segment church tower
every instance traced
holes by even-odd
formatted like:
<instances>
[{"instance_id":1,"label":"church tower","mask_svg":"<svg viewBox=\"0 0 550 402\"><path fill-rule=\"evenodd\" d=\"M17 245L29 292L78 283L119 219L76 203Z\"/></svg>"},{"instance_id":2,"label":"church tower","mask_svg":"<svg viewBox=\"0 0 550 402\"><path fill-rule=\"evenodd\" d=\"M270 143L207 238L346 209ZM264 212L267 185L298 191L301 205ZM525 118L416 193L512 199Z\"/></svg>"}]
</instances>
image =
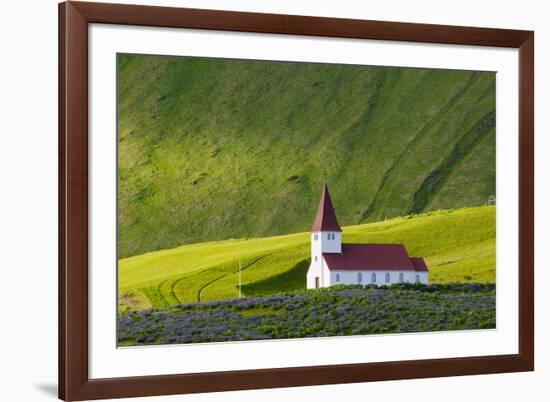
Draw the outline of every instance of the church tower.
<instances>
[{"instance_id":1,"label":"church tower","mask_svg":"<svg viewBox=\"0 0 550 402\"><path fill-rule=\"evenodd\" d=\"M341 253L342 249L341 244L341 229L338 223L328 189L327 185L325 182L315 221L311 229L311 255L312 261L320 260L323 253Z\"/></svg>"},{"instance_id":2,"label":"church tower","mask_svg":"<svg viewBox=\"0 0 550 402\"><path fill-rule=\"evenodd\" d=\"M341 236L341 229L337 221L330 195L325 182L314 223L311 229L311 263L307 275L307 289L326 287L331 285L331 276L325 261L323 254L342 253Z\"/></svg>"}]
</instances>

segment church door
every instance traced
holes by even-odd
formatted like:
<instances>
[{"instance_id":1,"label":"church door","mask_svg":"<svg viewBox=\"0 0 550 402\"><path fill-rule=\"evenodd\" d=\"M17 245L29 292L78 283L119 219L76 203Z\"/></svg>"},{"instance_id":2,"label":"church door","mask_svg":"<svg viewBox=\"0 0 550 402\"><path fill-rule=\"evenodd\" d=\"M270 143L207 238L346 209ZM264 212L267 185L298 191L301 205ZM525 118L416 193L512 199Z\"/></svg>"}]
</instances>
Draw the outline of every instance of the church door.
<instances>
[{"instance_id":1,"label":"church door","mask_svg":"<svg viewBox=\"0 0 550 402\"><path fill-rule=\"evenodd\" d=\"M318 289L319 287L319 277L315 277L315 288Z\"/></svg>"}]
</instances>

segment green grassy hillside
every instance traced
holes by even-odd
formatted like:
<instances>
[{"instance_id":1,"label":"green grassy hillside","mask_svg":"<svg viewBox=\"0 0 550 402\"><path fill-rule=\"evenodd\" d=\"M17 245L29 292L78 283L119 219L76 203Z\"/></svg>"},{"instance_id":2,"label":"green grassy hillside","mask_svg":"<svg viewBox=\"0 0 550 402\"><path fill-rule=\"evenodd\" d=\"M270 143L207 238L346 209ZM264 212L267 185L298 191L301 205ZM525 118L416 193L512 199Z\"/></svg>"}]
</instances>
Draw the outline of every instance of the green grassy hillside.
<instances>
[{"instance_id":1,"label":"green grassy hillside","mask_svg":"<svg viewBox=\"0 0 550 402\"><path fill-rule=\"evenodd\" d=\"M228 60L118 55L118 250L121 257L188 244L223 239L280 235L307 230L313 221L322 186L323 173L327 175L340 224L347 226L425 211L483 205L495 191L495 74L475 72Z\"/></svg>"},{"instance_id":2,"label":"green grassy hillside","mask_svg":"<svg viewBox=\"0 0 550 402\"><path fill-rule=\"evenodd\" d=\"M122 310L194 302L238 297L238 270L241 263L242 288L243 296L264 295L305 289L305 277L309 262L309 232L283 236L264 238L231 240L188 245L119 260L119 304ZM350 243L403 243L410 255L424 257L430 270L430 283L469 282L495 282L495 206L426 213L416 216L402 217L380 222L343 227L343 241Z\"/></svg>"}]
</instances>

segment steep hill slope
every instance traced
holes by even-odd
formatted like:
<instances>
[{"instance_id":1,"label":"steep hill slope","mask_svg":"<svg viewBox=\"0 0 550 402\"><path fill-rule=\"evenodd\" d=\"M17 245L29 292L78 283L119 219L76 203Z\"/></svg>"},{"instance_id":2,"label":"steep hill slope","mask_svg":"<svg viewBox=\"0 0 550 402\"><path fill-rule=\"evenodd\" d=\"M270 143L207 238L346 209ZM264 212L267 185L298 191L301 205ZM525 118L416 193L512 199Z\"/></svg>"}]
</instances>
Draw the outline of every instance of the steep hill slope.
<instances>
[{"instance_id":1,"label":"steep hill slope","mask_svg":"<svg viewBox=\"0 0 550 402\"><path fill-rule=\"evenodd\" d=\"M239 266L241 270L242 290L244 296L256 296L305 289L305 276L309 263L309 232L266 238L230 240L188 245L119 260L119 305L121 309L135 309L201 301L217 300L238 297ZM424 257L430 270L430 283L469 282L495 282L495 207L490 206L446 211L433 212L343 228L343 241L350 243L403 243L410 255Z\"/></svg>"},{"instance_id":2,"label":"steep hill slope","mask_svg":"<svg viewBox=\"0 0 550 402\"><path fill-rule=\"evenodd\" d=\"M124 257L181 245L222 239L267 236L305 231L312 223L326 173L340 223L350 225L431 210L481 205L495 192L495 75L491 73L413 69L146 56L120 55L118 61L118 151L119 171L118 216L119 256Z\"/></svg>"}]
</instances>

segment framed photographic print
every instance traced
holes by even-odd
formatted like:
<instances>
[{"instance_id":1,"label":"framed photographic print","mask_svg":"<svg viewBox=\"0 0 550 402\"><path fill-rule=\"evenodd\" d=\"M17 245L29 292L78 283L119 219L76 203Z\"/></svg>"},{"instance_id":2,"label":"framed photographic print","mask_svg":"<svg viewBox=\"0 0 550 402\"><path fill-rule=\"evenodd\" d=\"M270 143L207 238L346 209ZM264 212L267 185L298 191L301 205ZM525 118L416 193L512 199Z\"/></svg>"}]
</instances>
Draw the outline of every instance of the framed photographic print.
<instances>
[{"instance_id":1,"label":"framed photographic print","mask_svg":"<svg viewBox=\"0 0 550 402\"><path fill-rule=\"evenodd\" d=\"M59 211L59 397L76 400L326 384L534 370L533 310L533 187L534 33L526 31L111 4L68 2L60 4Z\"/></svg>"}]
</instances>

